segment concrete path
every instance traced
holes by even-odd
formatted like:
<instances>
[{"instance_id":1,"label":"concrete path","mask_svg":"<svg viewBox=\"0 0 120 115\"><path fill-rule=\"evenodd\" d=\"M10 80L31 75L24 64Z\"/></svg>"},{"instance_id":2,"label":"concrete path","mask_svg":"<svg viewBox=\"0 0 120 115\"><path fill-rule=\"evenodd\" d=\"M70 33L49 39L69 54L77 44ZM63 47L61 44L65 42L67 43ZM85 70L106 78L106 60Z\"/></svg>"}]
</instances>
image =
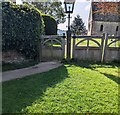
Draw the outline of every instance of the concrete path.
<instances>
[{"instance_id":1,"label":"concrete path","mask_svg":"<svg viewBox=\"0 0 120 115\"><path fill-rule=\"evenodd\" d=\"M37 65L26 68L14 70L8 71L2 73L2 82L14 79L19 78L20 78L30 75L43 72L46 72L50 70L58 67L62 65L60 62L44 62L37 64Z\"/></svg>"}]
</instances>

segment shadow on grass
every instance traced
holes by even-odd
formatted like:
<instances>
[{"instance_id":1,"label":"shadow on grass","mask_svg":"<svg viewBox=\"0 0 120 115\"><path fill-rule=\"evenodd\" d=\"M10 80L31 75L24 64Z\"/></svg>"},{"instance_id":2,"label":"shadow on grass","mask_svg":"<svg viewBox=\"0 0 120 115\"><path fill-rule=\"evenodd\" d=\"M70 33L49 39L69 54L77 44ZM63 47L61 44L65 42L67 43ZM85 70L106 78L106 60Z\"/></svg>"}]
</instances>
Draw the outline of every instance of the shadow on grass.
<instances>
[{"instance_id":1,"label":"shadow on grass","mask_svg":"<svg viewBox=\"0 0 120 115\"><path fill-rule=\"evenodd\" d=\"M84 68L88 68L92 69L97 68L113 68L117 66L118 67L120 67L120 63L114 62L109 63L111 62L108 63L104 63L98 62L89 61L85 60L87 61L83 60L85 61L78 61L80 60L76 61L78 60L73 61L75 60L72 61L68 64L73 65L74 63L75 66L79 66Z\"/></svg>"},{"instance_id":2,"label":"shadow on grass","mask_svg":"<svg viewBox=\"0 0 120 115\"><path fill-rule=\"evenodd\" d=\"M3 101L2 105L3 113L13 113L20 112L25 108L28 106L33 105L31 104L37 100L37 99L41 99L41 98L43 94L46 90L48 88L53 87L58 83L62 82L67 76L68 78L68 73L66 68L65 66L61 66L61 67L55 69L48 72L43 73L30 76L20 79L9 81L3 83L2 91L3 96L2 101Z\"/></svg>"},{"instance_id":3,"label":"shadow on grass","mask_svg":"<svg viewBox=\"0 0 120 115\"><path fill-rule=\"evenodd\" d=\"M101 74L102 74L108 78L114 81L118 84L120 84L120 77L119 76L120 72L119 74L120 71L118 70L118 76L115 76L111 74L103 73L95 69L98 68L113 68L117 67L120 68L120 63L110 62L112 63L106 63L94 62L90 61L92 62L88 61L74 61L76 62L73 61L69 63L69 67L70 66L74 65L79 67L91 69L91 70L99 72Z\"/></svg>"},{"instance_id":4,"label":"shadow on grass","mask_svg":"<svg viewBox=\"0 0 120 115\"><path fill-rule=\"evenodd\" d=\"M43 95L47 88L51 88L56 86L55 85L61 82L68 77L68 73L66 68L65 66L61 66L61 67L55 69L48 72L34 75L30 76L20 79L9 81L3 83L3 90L2 95L3 93L3 97L2 99L3 103L2 110L3 108L3 113L13 113L20 112L28 106L32 105L32 103L39 99L41 99ZM98 71L94 68L101 67L111 68L119 65L115 64L105 64L90 62L78 61L80 62L72 62L67 66L71 66L74 65L79 67L91 69L95 71ZM110 79L116 82L116 83L120 83L120 78L119 81L117 77L110 74L102 73L100 74L103 74Z\"/></svg>"},{"instance_id":5,"label":"shadow on grass","mask_svg":"<svg viewBox=\"0 0 120 115\"><path fill-rule=\"evenodd\" d=\"M99 72L104 75L108 78L114 81L118 84L120 84L120 77L115 76L110 74Z\"/></svg>"}]
</instances>

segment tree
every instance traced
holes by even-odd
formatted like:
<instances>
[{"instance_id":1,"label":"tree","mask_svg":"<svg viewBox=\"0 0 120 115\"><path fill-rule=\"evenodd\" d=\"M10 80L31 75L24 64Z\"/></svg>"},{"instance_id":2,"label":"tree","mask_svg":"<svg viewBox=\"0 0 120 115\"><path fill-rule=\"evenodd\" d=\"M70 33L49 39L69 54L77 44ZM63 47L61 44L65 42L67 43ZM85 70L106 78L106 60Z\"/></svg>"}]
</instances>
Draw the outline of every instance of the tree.
<instances>
[{"instance_id":1,"label":"tree","mask_svg":"<svg viewBox=\"0 0 120 115\"><path fill-rule=\"evenodd\" d=\"M71 29L72 33L79 35L81 34L85 34L86 32L86 28L81 17L79 16L81 15L77 15L74 19L72 24L71 25Z\"/></svg>"},{"instance_id":2,"label":"tree","mask_svg":"<svg viewBox=\"0 0 120 115\"><path fill-rule=\"evenodd\" d=\"M32 4L36 7L42 12L46 14L50 15L54 17L57 23L57 24L64 23L66 20L65 16L66 16L63 8L62 7L62 2L56 2L52 1L54 2L32 2Z\"/></svg>"}]
</instances>

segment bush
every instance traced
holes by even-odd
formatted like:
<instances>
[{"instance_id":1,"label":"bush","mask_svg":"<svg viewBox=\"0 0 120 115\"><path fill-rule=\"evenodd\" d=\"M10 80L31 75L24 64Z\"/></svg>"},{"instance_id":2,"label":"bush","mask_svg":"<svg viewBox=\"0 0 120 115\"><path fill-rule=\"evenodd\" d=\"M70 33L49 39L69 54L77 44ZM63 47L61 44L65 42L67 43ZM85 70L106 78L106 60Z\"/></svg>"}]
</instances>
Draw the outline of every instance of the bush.
<instances>
[{"instance_id":1,"label":"bush","mask_svg":"<svg viewBox=\"0 0 120 115\"><path fill-rule=\"evenodd\" d=\"M48 35L56 35L57 33L57 24L54 18L51 16L44 14L42 16L44 21L45 27L45 34Z\"/></svg>"},{"instance_id":2,"label":"bush","mask_svg":"<svg viewBox=\"0 0 120 115\"><path fill-rule=\"evenodd\" d=\"M37 49L38 39L39 39L41 34L43 34L44 28L44 24L41 15L40 11L31 6L27 5L29 4L20 5L16 5L12 3L6 2L2 2L2 50L4 51L11 50L15 50L22 53L24 55L28 58L35 59L38 55L38 47Z\"/></svg>"}]
</instances>

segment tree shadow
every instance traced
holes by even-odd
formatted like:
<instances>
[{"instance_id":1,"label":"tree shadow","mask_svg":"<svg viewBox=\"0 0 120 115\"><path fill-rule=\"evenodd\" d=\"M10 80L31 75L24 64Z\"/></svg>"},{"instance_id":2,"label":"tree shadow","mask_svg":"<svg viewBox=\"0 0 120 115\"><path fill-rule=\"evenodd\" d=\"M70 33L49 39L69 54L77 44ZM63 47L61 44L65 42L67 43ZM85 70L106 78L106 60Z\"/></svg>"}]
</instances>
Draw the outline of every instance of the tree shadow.
<instances>
[{"instance_id":1,"label":"tree shadow","mask_svg":"<svg viewBox=\"0 0 120 115\"><path fill-rule=\"evenodd\" d=\"M114 81L118 84L120 84L120 77L115 76L115 75L105 73L99 72L104 75L108 78Z\"/></svg>"},{"instance_id":2,"label":"tree shadow","mask_svg":"<svg viewBox=\"0 0 120 115\"><path fill-rule=\"evenodd\" d=\"M118 67L120 67L120 63L114 62L103 63L99 62L89 61L85 60L87 61L76 61L75 63L73 62L76 66L78 66L92 69L97 68L104 68L102 67L107 68L113 68L117 66ZM97 66L96 67L96 65L97 65Z\"/></svg>"},{"instance_id":3,"label":"tree shadow","mask_svg":"<svg viewBox=\"0 0 120 115\"><path fill-rule=\"evenodd\" d=\"M120 77L119 76L120 72L119 67L120 67L120 63L110 62L112 63L104 63L89 61L74 61L76 62L73 61L69 63L69 66L75 65L76 66L84 68L91 69L91 70L99 72L99 73L104 75L108 78L114 81L118 84L120 84ZM114 75L101 72L95 69L98 68L116 68L114 67L118 67L118 77Z\"/></svg>"},{"instance_id":4,"label":"tree shadow","mask_svg":"<svg viewBox=\"0 0 120 115\"><path fill-rule=\"evenodd\" d=\"M43 95L47 88L54 87L56 84L61 82L68 77L68 73L66 68L65 66L61 66L61 67L55 69L48 72L43 73L39 74L37 74L20 79L13 80L9 81L3 83L2 90L3 97L2 100L3 101L2 106L3 113L14 113L18 112L18 113L22 111L22 109L26 108L28 106L32 105L33 102L38 99L41 99L42 95Z\"/></svg>"},{"instance_id":5,"label":"tree shadow","mask_svg":"<svg viewBox=\"0 0 120 115\"><path fill-rule=\"evenodd\" d=\"M85 60L80 60L82 61L78 60L74 60L76 59L72 60L68 63L69 62L62 62L65 64L69 64L69 66L75 65L76 66L86 68L92 69L99 68L104 68L102 67L107 68L113 68L117 67L115 66L120 67L120 63L116 62L112 62L104 63L91 61Z\"/></svg>"},{"instance_id":6,"label":"tree shadow","mask_svg":"<svg viewBox=\"0 0 120 115\"><path fill-rule=\"evenodd\" d=\"M3 97L2 100L3 101L2 105L3 113L13 113L20 112L28 106L31 106L33 102L34 102L39 99L42 99L42 97L47 88L52 88L56 86L56 84L60 83L61 82L68 77L68 73L66 68L65 66L61 66L61 67L55 69L48 72L43 73L30 76L20 79L13 80L9 81L3 83L2 90ZM72 62L66 65L70 66L74 65L79 67L91 69L95 71L96 71L100 72L94 68L100 67L104 67L105 64L98 63L92 62L81 61L77 62ZM100 73L102 74L106 75L105 76L119 84L120 84L120 79L113 75L105 73ZM106 68L118 66L117 64L107 64L109 66ZM97 66L93 66L96 64L97 64Z\"/></svg>"}]
</instances>

